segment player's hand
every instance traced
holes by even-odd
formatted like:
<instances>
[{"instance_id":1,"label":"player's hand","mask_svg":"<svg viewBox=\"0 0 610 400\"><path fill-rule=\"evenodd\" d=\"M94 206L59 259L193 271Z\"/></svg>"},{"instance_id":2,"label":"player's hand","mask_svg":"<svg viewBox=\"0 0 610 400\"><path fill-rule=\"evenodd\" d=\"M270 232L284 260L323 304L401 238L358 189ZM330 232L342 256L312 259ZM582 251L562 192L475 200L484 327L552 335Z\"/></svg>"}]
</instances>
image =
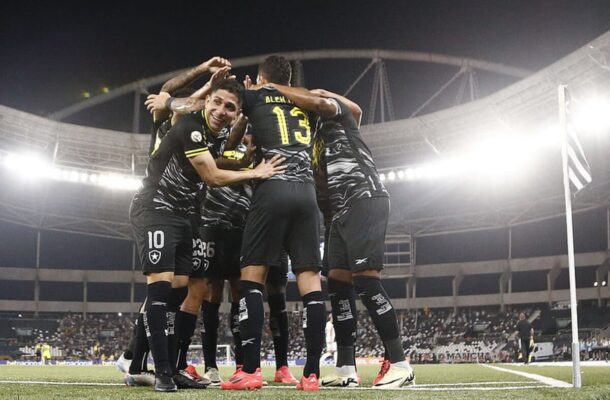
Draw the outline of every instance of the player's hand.
<instances>
[{"instance_id":1,"label":"player's hand","mask_svg":"<svg viewBox=\"0 0 610 400\"><path fill-rule=\"evenodd\" d=\"M216 84L224 79L235 79L235 75L229 75L229 72L231 68L230 66L224 66L224 67L217 69L217 71L213 73L213 74L208 82L212 88L215 84Z\"/></svg>"},{"instance_id":2,"label":"player's hand","mask_svg":"<svg viewBox=\"0 0 610 400\"><path fill-rule=\"evenodd\" d=\"M244 114L240 112L234 119L231 125L231 129L240 132L245 131L246 127L245 125L248 123L248 119Z\"/></svg>"},{"instance_id":3,"label":"player's hand","mask_svg":"<svg viewBox=\"0 0 610 400\"><path fill-rule=\"evenodd\" d=\"M244 88L247 90L251 90L251 88L253 85L252 81L249 75L246 75L243 82Z\"/></svg>"},{"instance_id":4,"label":"player's hand","mask_svg":"<svg viewBox=\"0 0 610 400\"><path fill-rule=\"evenodd\" d=\"M281 165L286 159L280 155L276 155L269 160L264 160L259 164L258 164L254 170L257 179L267 179L277 174L282 173L286 169L286 165Z\"/></svg>"},{"instance_id":5,"label":"player's hand","mask_svg":"<svg viewBox=\"0 0 610 400\"><path fill-rule=\"evenodd\" d=\"M203 67L209 72L213 74L223 67L231 67L231 65L230 61L224 58L217 56L216 56L203 63L202 64Z\"/></svg>"},{"instance_id":6,"label":"player's hand","mask_svg":"<svg viewBox=\"0 0 610 400\"><path fill-rule=\"evenodd\" d=\"M251 137L248 135L244 137L242 141L246 147L246 152L245 150L244 156L242 160L242 168L245 168L251 165L257 147L252 143Z\"/></svg>"},{"instance_id":7,"label":"player's hand","mask_svg":"<svg viewBox=\"0 0 610 400\"><path fill-rule=\"evenodd\" d=\"M151 94L147 96L147 100L145 102L146 107L150 113L157 111L167 110L165 106L166 102L171 96L168 92L161 92L158 94Z\"/></svg>"}]
</instances>

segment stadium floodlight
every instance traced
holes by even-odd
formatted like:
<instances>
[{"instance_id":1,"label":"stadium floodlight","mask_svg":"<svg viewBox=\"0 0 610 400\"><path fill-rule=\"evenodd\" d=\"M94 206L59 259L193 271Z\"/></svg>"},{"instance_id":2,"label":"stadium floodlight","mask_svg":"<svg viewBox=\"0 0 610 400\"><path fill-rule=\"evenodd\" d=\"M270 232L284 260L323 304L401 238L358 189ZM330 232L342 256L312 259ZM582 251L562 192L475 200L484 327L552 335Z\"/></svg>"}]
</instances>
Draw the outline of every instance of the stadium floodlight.
<instances>
[{"instance_id":1,"label":"stadium floodlight","mask_svg":"<svg viewBox=\"0 0 610 400\"><path fill-rule=\"evenodd\" d=\"M599 284L598 281L595 281L593 284L594 287L598 287Z\"/></svg>"},{"instance_id":2,"label":"stadium floodlight","mask_svg":"<svg viewBox=\"0 0 610 400\"><path fill-rule=\"evenodd\" d=\"M49 163L44 160L41 156L34 153L27 153L19 154L9 153L3 160L4 166L17 176L27 179L36 179L48 175L51 169Z\"/></svg>"},{"instance_id":3,"label":"stadium floodlight","mask_svg":"<svg viewBox=\"0 0 610 400\"><path fill-rule=\"evenodd\" d=\"M606 98L594 96L592 96L582 101L575 102L573 109L573 119L575 129L579 132L590 132L596 134L606 133L610 128L610 116L608 111L610 110L610 100Z\"/></svg>"},{"instance_id":4,"label":"stadium floodlight","mask_svg":"<svg viewBox=\"0 0 610 400\"><path fill-rule=\"evenodd\" d=\"M601 286L605 287L607 284L607 283L604 279L601 284Z\"/></svg>"},{"instance_id":5,"label":"stadium floodlight","mask_svg":"<svg viewBox=\"0 0 610 400\"><path fill-rule=\"evenodd\" d=\"M100 185L111 189L128 190L137 190L141 185L141 181L135 177L130 176L111 173L105 173L99 175L98 181Z\"/></svg>"},{"instance_id":6,"label":"stadium floodlight","mask_svg":"<svg viewBox=\"0 0 610 400\"><path fill-rule=\"evenodd\" d=\"M388 178L390 181L394 181L396 178L396 173L394 171L390 171L388 174Z\"/></svg>"},{"instance_id":7,"label":"stadium floodlight","mask_svg":"<svg viewBox=\"0 0 610 400\"><path fill-rule=\"evenodd\" d=\"M385 173L381 173L380 175L380 179L382 182L386 180L386 175Z\"/></svg>"},{"instance_id":8,"label":"stadium floodlight","mask_svg":"<svg viewBox=\"0 0 610 400\"><path fill-rule=\"evenodd\" d=\"M31 180L42 178L74 183L102 186L112 189L136 191L141 185L141 178L133 175L101 172L94 172L83 169L71 168L64 168L52 163L41 156L33 153L4 153L0 159L0 166L4 166L7 170L11 171L12 175L18 178L26 180Z\"/></svg>"}]
</instances>

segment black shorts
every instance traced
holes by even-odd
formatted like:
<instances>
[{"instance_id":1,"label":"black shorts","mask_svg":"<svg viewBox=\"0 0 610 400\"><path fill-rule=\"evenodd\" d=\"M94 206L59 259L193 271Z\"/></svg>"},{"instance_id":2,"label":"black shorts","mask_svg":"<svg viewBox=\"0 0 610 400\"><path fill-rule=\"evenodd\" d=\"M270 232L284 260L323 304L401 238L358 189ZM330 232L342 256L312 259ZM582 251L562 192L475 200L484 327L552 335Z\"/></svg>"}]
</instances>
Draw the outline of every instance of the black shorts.
<instances>
[{"instance_id":1,"label":"black shorts","mask_svg":"<svg viewBox=\"0 0 610 400\"><path fill-rule=\"evenodd\" d=\"M238 279L240 276L240 251L242 243L243 230L218 227L205 226L199 228L199 234L195 241L193 252L194 267L191 276L197 278L202 278L227 280Z\"/></svg>"},{"instance_id":2,"label":"black shorts","mask_svg":"<svg viewBox=\"0 0 610 400\"><path fill-rule=\"evenodd\" d=\"M271 180L262 182L257 186L252 199L251 207L246 224L241 252L242 256L241 266L256 265L280 265L282 250L284 248L290 257L294 273L304 269L319 270L321 265L319 250L319 215L314 187L311 183Z\"/></svg>"},{"instance_id":3,"label":"black shorts","mask_svg":"<svg viewBox=\"0 0 610 400\"><path fill-rule=\"evenodd\" d=\"M142 209L133 211L130 216L143 273L147 275L151 273L172 272L176 275L190 275L193 267L192 255L193 251L193 233L191 221L188 217L181 217L171 213L155 210Z\"/></svg>"},{"instance_id":4,"label":"black shorts","mask_svg":"<svg viewBox=\"0 0 610 400\"><path fill-rule=\"evenodd\" d=\"M371 269L382 270L385 246L385 238L390 206L389 197L374 197L359 200L350 207L349 211L331 223L328 239L325 244L325 252L328 256L328 269L348 269L355 272Z\"/></svg>"}]
</instances>

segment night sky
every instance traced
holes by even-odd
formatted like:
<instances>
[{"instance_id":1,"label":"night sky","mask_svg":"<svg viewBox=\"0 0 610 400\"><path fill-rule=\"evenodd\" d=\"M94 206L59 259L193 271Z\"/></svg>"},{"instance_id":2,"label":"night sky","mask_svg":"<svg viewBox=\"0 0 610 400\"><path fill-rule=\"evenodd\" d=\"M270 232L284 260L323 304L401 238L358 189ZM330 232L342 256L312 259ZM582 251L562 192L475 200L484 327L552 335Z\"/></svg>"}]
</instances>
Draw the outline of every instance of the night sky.
<instances>
[{"instance_id":1,"label":"night sky","mask_svg":"<svg viewBox=\"0 0 610 400\"><path fill-rule=\"evenodd\" d=\"M0 4L0 84L0 104L44 115L79 101L85 89L95 95L104 86L115 87L143 78L196 64L214 55L221 55L229 58L283 51L334 48L376 48L434 52L482 59L535 70L553 62L610 29L610 0L500 0L340 1L336 0L312 1L131 1L5 1ZM397 117L405 117L456 71L425 65L410 66L403 64L388 66ZM317 64L311 72L305 64L306 84L343 92L369 61L361 60L352 62ZM78 123L99 125L102 109L71 120ZM371 89L365 85L354 93L357 101L368 102L367 92ZM130 123L116 123L112 128L130 130ZM482 93L493 89L494 83L482 82ZM120 107L130 109L131 99L127 99ZM507 84L499 79L498 87Z\"/></svg>"}]
</instances>

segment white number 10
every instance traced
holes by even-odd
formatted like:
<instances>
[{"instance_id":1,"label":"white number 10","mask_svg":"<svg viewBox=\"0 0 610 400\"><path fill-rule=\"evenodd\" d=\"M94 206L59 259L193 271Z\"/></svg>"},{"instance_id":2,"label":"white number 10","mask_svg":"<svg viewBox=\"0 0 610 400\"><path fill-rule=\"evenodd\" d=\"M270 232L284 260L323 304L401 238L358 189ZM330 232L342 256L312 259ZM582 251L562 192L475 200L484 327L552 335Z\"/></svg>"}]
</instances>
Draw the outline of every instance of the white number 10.
<instances>
[{"instance_id":1,"label":"white number 10","mask_svg":"<svg viewBox=\"0 0 610 400\"><path fill-rule=\"evenodd\" d=\"M164 232L159 230L153 232L152 231L148 231L148 240L149 248L151 248L160 249L164 247Z\"/></svg>"}]
</instances>

